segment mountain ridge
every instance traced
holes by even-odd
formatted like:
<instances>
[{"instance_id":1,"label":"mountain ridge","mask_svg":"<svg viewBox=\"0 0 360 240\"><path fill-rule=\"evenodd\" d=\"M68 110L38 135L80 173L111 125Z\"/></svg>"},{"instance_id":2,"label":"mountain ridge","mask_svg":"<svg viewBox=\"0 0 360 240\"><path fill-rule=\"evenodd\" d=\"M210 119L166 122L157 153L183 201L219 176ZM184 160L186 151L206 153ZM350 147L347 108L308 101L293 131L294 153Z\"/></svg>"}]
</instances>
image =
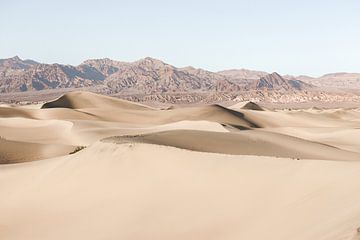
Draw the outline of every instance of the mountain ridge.
<instances>
[{"instance_id":1,"label":"mountain ridge","mask_svg":"<svg viewBox=\"0 0 360 240\"><path fill-rule=\"evenodd\" d=\"M212 72L204 69L191 67L178 68L155 58L148 57L132 62L125 62L114 60L108 58L96 59L89 59L76 66L55 63L51 64L41 63L31 60L22 60L19 56L0 60L0 93L21 92L32 90L36 90L70 88L76 88L100 86L110 93L143 93L148 94L163 93L207 91L216 92L231 92L251 89L256 90L263 90L265 86L258 87L252 83L269 75L265 72L244 69L234 70L227 70L220 72ZM289 79L283 79L277 84L284 84L275 88L277 90L301 90L302 88L291 86ZM267 90L272 90L273 84L265 88ZM298 81L297 85L304 85L303 81ZM307 88L311 87L308 83Z\"/></svg>"}]
</instances>

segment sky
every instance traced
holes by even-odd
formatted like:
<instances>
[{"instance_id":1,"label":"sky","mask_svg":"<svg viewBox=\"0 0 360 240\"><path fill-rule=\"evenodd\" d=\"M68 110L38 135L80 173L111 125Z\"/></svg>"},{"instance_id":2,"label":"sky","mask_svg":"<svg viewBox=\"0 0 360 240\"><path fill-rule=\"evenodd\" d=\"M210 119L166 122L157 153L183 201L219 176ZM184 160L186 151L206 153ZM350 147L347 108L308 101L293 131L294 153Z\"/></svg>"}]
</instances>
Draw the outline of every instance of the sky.
<instances>
[{"instance_id":1,"label":"sky","mask_svg":"<svg viewBox=\"0 0 360 240\"><path fill-rule=\"evenodd\" d=\"M160 0L147 1L143 0L103 0L99 1L85 0L0 0L0 58L7 58L17 55L24 59L32 59L40 62L78 65L84 60L92 58L108 58L124 61L132 61L149 56L160 59L177 67L192 66L214 71L243 68L272 72L276 71L283 74L319 76L326 73L337 72L360 72L360 0L352 0L241 0L197 0L168 1Z\"/></svg>"}]
</instances>

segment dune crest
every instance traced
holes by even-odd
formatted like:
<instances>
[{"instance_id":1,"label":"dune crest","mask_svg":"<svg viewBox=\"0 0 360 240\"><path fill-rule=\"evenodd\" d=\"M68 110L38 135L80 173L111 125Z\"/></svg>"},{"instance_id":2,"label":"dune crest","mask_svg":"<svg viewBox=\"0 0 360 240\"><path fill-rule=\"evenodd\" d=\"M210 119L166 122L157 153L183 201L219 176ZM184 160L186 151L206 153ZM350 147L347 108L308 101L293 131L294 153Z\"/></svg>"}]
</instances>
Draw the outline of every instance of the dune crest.
<instances>
[{"instance_id":1,"label":"dune crest","mask_svg":"<svg viewBox=\"0 0 360 240\"><path fill-rule=\"evenodd\" d=\"M333 160L344 161L349 160L356 161L360 160L360 154L354 152L343 150L327 145L281 134L259 131L244 131L233 133L190 130L174 130L140 135L113 137L101 140L104 142L125 143L147 143L174 147L196 151L236 155L245 155L268 156L297 159L305 159Z\"/></svg>"},{"instance_id":2,"label":"dune crest","mask_svg":"<svg viewBox=\"0 0 360 240\"><path fill-rule=\"evenodd\" d=\"M70 92L65 94L59 98L53 101L45 103L41 108L43 109L50 108L69 108L73 109L92 108L116 108L138 110L150 110L151 108L147 106L140 104L119 99L97 94L96 93L80 91L76 91L74 92Z\"/></svg>"}]
</instances>

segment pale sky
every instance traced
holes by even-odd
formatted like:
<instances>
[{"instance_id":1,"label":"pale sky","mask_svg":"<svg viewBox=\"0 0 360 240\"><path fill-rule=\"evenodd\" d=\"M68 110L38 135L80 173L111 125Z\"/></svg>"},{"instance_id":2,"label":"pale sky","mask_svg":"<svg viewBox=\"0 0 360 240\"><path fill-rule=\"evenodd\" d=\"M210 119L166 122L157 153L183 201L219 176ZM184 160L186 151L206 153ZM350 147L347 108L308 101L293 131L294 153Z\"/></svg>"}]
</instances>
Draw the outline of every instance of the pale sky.
<instances>
[{"instance_id":1,"label":"pale sky","mask_svg":"<svg viewBox=\"0 0 360 240\"><path fill-rule=\"evenodd\" d=\"M127 1L103 0L99 1L83 0L56 0L0 0L0 58L7 58L17 55L22 58L28 58L47 63L59 63L76 65L89 58L111 58L116 60L131 61L148 56L160 59L175 66L181 67L190 65L214 71L236 68L246 68L271 72L276 71L282 74L303 74L316 76L331 72L360 72L360 0L304 0L290 1L280 0L214 1L210 0L154 1L137 0Z\"/></svg>"}]
</instances>

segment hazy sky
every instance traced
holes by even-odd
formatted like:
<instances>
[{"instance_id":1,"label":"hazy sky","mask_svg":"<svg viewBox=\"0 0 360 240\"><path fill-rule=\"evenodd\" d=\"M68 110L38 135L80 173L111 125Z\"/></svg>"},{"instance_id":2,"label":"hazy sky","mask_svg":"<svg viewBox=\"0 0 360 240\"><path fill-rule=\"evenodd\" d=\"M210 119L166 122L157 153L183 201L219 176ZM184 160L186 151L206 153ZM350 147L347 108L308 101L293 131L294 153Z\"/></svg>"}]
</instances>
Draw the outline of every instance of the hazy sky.
<instances>
[{"instance_id":1,"label":"hazy sky","mask_svg":"<svg viewBox=\"0 0 360 240\"><path fill-rule=\"evenodd\" d=\"M50 63L58 62L77 65L86 59L107 57L118 60L131 61L148 56L154 57L179 67L190 65L214 71L233 68L245 68L269 71L277 71L283 74L297 74L320 75L324 73L341 71L360 72L360 0L257 0L237 1L223 0L213 1L209 0L155 1L136 0L128 1L103 0L99 1L83 0L0 0L0 59L18 55L22 58L30 58L38 61Z\"/></svg>"}]
</instances>

